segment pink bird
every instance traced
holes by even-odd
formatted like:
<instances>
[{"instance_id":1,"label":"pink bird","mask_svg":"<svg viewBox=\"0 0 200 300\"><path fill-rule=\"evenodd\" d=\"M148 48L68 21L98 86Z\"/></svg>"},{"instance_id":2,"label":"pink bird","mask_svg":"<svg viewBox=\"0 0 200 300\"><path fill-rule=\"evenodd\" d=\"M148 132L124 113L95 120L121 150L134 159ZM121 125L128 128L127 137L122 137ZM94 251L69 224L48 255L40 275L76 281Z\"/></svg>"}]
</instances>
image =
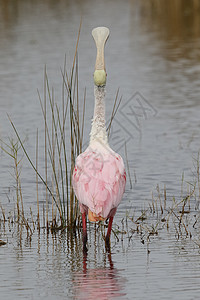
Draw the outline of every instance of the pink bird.
<instances>
[{"instance_id":1,"label":"pink bird","mask_svg":"<svg viewBox=\"0 0 200 300\"><path fill-rule=\"evenodd\" d=\"M120 155L114 152L109 146L105 123L105 107L104 103L105 93L106 75L104 61L104 46L109 34L109 30L103 26L93 29L92 34L96 43L97 49L97 56L94 75L94 81L95 85L94 89L95 103L94 114L90 136L90 142L88 148L76 158L75 168L74 169L72 178L72 182L76 197L79 200L80 210L82 214L83 238L83 249L87 251L86 242L87 244L87 239L86 214L91 222L103 221L109 219L108 229L105 240L106 248L110 249L110 237L114 215L121 200L125 189L126 179L126 174L123 161Z\"/></svg>"}]
</instances>

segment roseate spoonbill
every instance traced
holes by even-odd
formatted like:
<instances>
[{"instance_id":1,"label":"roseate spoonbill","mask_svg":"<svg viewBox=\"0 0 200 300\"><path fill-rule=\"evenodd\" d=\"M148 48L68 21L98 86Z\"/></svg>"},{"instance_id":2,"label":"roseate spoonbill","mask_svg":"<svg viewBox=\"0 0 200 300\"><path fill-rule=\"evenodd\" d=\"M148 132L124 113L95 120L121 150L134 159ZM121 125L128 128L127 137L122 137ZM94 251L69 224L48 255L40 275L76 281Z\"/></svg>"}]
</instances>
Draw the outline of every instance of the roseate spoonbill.
<instances>
[{"instance_id":1,"label":"roseate spoonbill","mask_svg":"<svg viewBox=\"0 0 200 300\"><path fill-rule=\"evenodd\" d=\"M94 114L90 136L90 140L88 148L76 158L75 168L74 169L72 178L72 182L76 197L79 200L80 210L82 214L83 238L83 249L87 251L86 245L87 241L86 214L91 222L104 221L105 219L109 219L108 228L105 240L106 248L110 249L110 237L112 226L113 218L124 193L126 180L126 174L123 161L120 155L114 152L109 146L105 123L105 108L104 104L106 77L104 58L104 47L109 35L109 29L104 27L98 27L92 30L92 34L96 44L97 49L97 53L94 76L94 89L95 103Z\"/></svg>"}]
</instances>

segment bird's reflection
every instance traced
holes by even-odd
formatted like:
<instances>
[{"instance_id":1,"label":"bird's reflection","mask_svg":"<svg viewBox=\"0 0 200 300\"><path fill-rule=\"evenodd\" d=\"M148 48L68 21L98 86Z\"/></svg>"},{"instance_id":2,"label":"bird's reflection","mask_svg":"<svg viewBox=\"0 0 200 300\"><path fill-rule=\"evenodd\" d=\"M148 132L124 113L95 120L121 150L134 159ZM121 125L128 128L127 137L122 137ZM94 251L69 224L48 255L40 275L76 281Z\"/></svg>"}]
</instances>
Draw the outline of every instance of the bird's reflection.
<instances>
[{"instance_id":1,"label":"bird's reflection","mask_svg":"<svg viewBox=\"0 0 200 300\"><path fill-rule=\"evenodd\" d=\"M118 298L127 295L123 291L123 282L124 282L123 278L119 275L119 271L115 268L113 263L111 253L106 254L107 265L109 266L106 267L88 268L88 260L87 253L83 253L83 271L74 273L73 287L75 299L83 299L92 300L96 299L101 300Z\"/></svg>"}]
</instances>

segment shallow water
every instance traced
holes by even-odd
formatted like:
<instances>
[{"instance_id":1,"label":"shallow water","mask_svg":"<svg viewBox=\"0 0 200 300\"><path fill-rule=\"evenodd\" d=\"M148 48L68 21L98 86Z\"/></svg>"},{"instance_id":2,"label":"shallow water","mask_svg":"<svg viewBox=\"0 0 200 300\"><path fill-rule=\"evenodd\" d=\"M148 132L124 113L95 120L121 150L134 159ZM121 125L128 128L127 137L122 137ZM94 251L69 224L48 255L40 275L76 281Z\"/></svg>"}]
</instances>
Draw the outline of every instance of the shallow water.
<instances>
[{"instance_id":1,"label":"shallow water","mask_svg":"<svg viewBox=\"0 0 200 300\"><path fill-rule=\"evenodd\" d=\"M200 89L199 85L200 9L196 1L168 1L168 5L163 1L108 1L28 1L17 0L10 3L0 0L0 138L4 140L14 135L7 117L8 112L23 138L27 137L26 145L31 156L35 158L35 139L37 127L42 131L43 123L37 93L37 88L43 94L44 68L46 64L50 81L55 89L56 98L60 99L62 80L60 69L63 65L65 54L67 63L71 64L73 57L81 14L83 19L78 55L79 59L79 81L80 95L87 87L85 130L85 144L87 143L93 111L93 84L92 77L96 53L91 34L92 28L101 25L109 27L111 34L106 47L107 89L106 104L107 118L111 115L113 102L118 86L123 97L121 106L113 122L110 143L124 158L124 142L126 142L133 190L127 180L126 192L115 219L115 223L120 224L130 206L137 216L141 209L147 206L152 197L151 192L156 193L156 186L159 185L162 193L165 184L169 202L174 195L178 200L181 196L182 173L185 181L194 181L194 160L200 148ZM6 224L5 228L1 224L0 231L0 239L7 240L7 245L0 247L0 297L4 298L27 299L65 299L147 299L198 299L199 291L199 246L194 241L199 241L199 230L193 230L194 238L191 242L189 238L178 240L175 232L164 230L143 244L139 235L134 234L129 243L127 235L118 241L112 236L112 252L111 256L106 253L101 239L96 239L95 232L91 228L88 257L83 257L81 249L81 240L79 236L70 238L64 234L50 235L34 233L31 241L27 239L25 230L21 233L16 226ZM15 196L12 161L0 150L0 202L8 214L14 210ZM26 211L31 206L36 215L35 175L24 159L21 174L23 195ZM42 203L45 193L41 187L40 198ZM187 193L187 185L185 182L183 195Z\"/></svg>"}]
</instances>

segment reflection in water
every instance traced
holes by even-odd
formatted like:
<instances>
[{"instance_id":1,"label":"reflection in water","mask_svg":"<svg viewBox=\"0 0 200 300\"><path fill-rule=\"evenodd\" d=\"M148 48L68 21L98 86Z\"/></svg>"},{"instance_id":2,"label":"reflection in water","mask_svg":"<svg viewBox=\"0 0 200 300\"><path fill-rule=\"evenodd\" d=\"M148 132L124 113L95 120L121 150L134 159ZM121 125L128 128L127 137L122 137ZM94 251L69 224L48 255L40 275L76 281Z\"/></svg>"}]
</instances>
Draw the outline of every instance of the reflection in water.
<instances>
[{"instance_id":1,"label":"reflection in water","mask_svg":"<svg viewBox=\"0 0 200 300\"><path fill-rule=\"evenodd\" d=\"M167 0L169 1L161 0L151 0L147 1L143 0L131 0L132 8L132 15L137 15L137 18L132 18L132 21L139 20L139 27L143 32L148 32L152 37L152 33L156 34L158 40L164 42L166 47L172 50L176 50L176 56L196 59L199 55L197 49L194 44L194 42L199 40L200 34L200 1L192 0L191 1L185 0ZM173 55L166 58L174 59L174 52ZM134 30L136 24L135 23L131 25ZM190 54L192 49L192 55ZM140 16L138 19L138 15Z\"/></svg>"},{"instance_id":2,"label":"reflection in water","mask_svg":"<svg viewBox=\"0 0 200 300\"><path fill-rule=\"evenodd\" d=\"M130 163L130 170L133 177L136 170L138 180L134 187L134 193L127 191L127 198L122 205L116 219L118 225L131 204L136 212L140 212L146 199L152 198L149 191L159 183L161 188L166 183L168 200L171 195L180 195L180 177L184 170L187 182L194 182L186 175L192 164L191 159L199 149L199 99L200 93L199 82L200 70L199 66L200 30L200 0L139 0L121 1L106 0L98 1L84 0L67 1L57 0L16 0L12 1L0 0L0 76L0 135L8 137L10 125L6 117L6 111L15 118L18 126L27 129L32 156L34 160L35 150L32 134L40 124L36 89L41 87L43 80L43 67L45 63L52 72L52 82L60 89L60 74L55 73L62 65L65 52L74 53L74 42L80 19L81 7L83 12L83 26L81 35L79 55L81 83L87 86L87 115L85 129L90 128L90 119L93 113L91 103L93 92L92 79L94 51L90 28L102 23L111 28L112 35L107 53L109 69L109 78L108 99L112 99L119 84L125 100L138 91L158 110L157 118L150 118L142 124L142 138L139 142L134 131L134 139L127 145ZM196 244L189 239L184 245L176 242L179 247L174 250L174 238L167 233L151 239L148 267L146 265L146 245L141 243L137 235L133 235L133 246L129 246L128 251L123 251L122 247L117 248L112 256L114 265L110 256L103 253L102 243L93 234L89 240L90 250L87 257L83 257L81 235L75 238L73 232L52 235L33 235L32 240L26 239L26 233L11 227L5 230L1 227L0 238L9 242L0 248L0 299L98 299L125 298L132 299L134 294L136 299L198 299L200 294L199 281L200 274L199 257L199 232L196 236ZM0 181L1 185L0 200L4 208L13 210L15 196L6 197L8 184L11 162L0 154ZM33 173L23 165L23 196L28 209L35 207L35 182L32 184ZM107 108L111 110L111 101L107 101ZM94 248L99 244L99 249Z\"/></svg>"},{"instance_id":3,"label":"reflection in water","mask_svg":"<svg viewBox=\"0 0 200 300\"><path fill-rule=\"evenodd\" d=\"M143 0L132 0L132 6L136 12L140 14L142 20L144 25L151 24L150 31L159 31L161 36L163 36L167 38L178 37L186 38L190 39L194 37L199 37L200 33L200 2L195 0L187 1L189 0L167 0L169 1L161 0L151 0L147 1ZM138 8L136 11L136 7Z\"/></svg>"},{"instance_id":4,"label":"reflection in water","mask_svg":"<svg viewBox=\"0 0 200 300\"><path fill-rule=\"evenodd\" d=\"M76 299L85 299L92 300L97 299L101 300L112 299L118 297L122 297L126 295L126 294L122 292L123 286L123 280L119 274L118 275L118 270L114 268L113 262L112 260L111 253L108 253L107 256L109 264L109 267L89 268L87 266L87 255L84 255L83 260L83 271L74 273L73 286L74 294Z\"/></svg>"}]
</instances>

